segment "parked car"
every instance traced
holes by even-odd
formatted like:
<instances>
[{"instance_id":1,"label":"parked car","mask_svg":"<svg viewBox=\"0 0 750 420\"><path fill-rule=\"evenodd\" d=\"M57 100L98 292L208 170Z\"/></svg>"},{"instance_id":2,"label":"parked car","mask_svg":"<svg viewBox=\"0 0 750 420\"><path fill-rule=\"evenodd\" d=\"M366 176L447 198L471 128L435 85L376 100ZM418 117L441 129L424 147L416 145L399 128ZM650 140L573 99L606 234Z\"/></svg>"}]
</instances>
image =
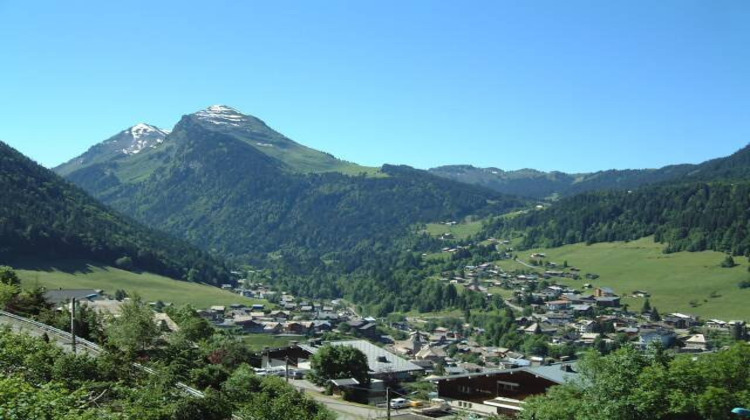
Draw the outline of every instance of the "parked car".
<instances>
[{"instance_id":1,"label":"parked car","mask_svg":"<svg viewBox=\"0 0 750 420\"><path fill-rule=\"evenodd\" d=\"M390 405L392 409L397 409L409 407L409 401L403 398L395 398L390 401Z\"/></svg>"}]
</instances>

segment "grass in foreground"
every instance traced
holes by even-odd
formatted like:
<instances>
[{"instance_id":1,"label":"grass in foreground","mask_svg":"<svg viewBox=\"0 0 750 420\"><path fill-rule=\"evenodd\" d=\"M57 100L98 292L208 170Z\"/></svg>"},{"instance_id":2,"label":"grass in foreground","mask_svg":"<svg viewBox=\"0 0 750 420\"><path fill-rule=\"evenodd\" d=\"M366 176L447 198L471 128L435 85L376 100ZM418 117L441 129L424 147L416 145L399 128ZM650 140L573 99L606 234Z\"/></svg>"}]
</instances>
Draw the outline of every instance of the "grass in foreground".
<instances>
[{"instance_id":1,"label":"grass in foreground","mask_svg":"<svg viewBox=\"0 0 750 420\"><path fill-rule=\"evenodd\" d=\"M735 261L738 265L732 268L723 268L719 266L726 254L711 251L662 254L663 244L654 243L652 236L629 242L600 243L588 246L584 244L567 245L559 248L526 250L520 253L519 258L527 260L532 252L543 252L547 254L547 259L560 265L566 260L570 266L581 268L581 273L595 273L601 276L595 280L567 280L558 282L580 288L585 282L594 285L611 287L623 298L622 303L630 305L631 310L639 310L645 299L626 297L636 290L645 290L651 293L650 302L663 314L669 312L681 312L699 315L705 318L734 319L750 320L750 289L739 289L738 282L750 279L747 258L736 257ZM506 261L500 264L506 268L523 268L517 263Z\"/></svg>"},{"instance_id":2,"label":"grass in foreground","mask_svg":"<svg viewBox=\"0 0 750 420\"><path fill-rule=\"evenodd\" d=\"M179 305L188 303L198 308L204 308L214 305L228 305L236 303L250 304L259 303L267 304L266 301L246 298L215 287L175 280L150 273L135 273L84 261L62 261L42 262L30 260L22 260L10 265L14 267L22 281L22 286L28 287L36 283L49 289L102 289L105 293L112 294L119 288L129 292L136 292L148 301L161 300Z\"/></svg>"}]
</instances>

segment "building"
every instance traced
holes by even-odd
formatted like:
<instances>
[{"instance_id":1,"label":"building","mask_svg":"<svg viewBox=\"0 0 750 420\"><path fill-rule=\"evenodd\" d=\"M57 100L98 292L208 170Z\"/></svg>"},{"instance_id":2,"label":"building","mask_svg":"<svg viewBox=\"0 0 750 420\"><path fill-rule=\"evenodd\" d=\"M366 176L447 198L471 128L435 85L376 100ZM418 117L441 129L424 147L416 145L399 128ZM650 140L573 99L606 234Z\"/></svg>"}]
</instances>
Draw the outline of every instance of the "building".
<instances>
[{"instance_id":1,"label":"building","mask_svg":"<svg viewBox=\"0 0 750 420\"><path fill-rule=\"evenodd\" d=\"M322 343L322 345L343 346L349 346L359 350L367 356L369 370L371 378L383 380L410 380L413 374L423 372L423 368L367 341L361 340L344 340ZM283 361L288 358L291 364L295 366L304 365L319 349L321 345L297 344L292 346L271 350L264 356L269 360L278 360Z\"/></svg>"},{"instance_id":2,"label":"building","mask_svg":"<svg viewBox=\"0 0 750 420\"><path fill-rule=\"evenodd\" d=\"M561 384L578 377L571 365L563 364L546 366L518 368L467 374L436 378L431 381L437 383L438 397L446 400L454 408L471 411L488 415L517 415L523 408L524 400L531 396L543 394L552 386Z\"/></svg>"},{"instance_id":3,"label":"building","mask_svg":"<svg viewBox=\"0 0 750 420\"><path fill-rule=\"evenodd\" d=\"M334 346L349 346L359 350L366 355L371 377L377 379L386 379L403 380L410 379L413 373L423 372L423 368L379 347L374 345L367 341L361 340L345 340L325 343ZM311 355L317 352L318 347L300 344L299 347L306 351Z\"/></svg>"}]
</instances>

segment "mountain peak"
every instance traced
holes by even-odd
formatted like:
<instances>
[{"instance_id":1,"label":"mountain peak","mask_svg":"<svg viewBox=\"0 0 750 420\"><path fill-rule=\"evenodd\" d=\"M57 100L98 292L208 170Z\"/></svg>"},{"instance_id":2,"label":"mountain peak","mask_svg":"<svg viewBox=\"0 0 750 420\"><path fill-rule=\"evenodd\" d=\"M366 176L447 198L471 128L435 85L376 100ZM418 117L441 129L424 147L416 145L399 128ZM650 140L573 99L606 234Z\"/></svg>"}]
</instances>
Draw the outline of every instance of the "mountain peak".
<instances>
[{"instance_id":1,"label":"mountain peak","mask_svg":"<svg viewBox=\"0 0 750 420\"><path fill-rule=\"evenodd\" d=\"M239 126L248 120L247 116L246 116L234 108L224 105L212 105L205 109L197 112L194 115L199 119L216 125L231 126Z\"/></svg>"},{"instance_id":2,"label":"mountain peak","mask_svg":"<svg viewBox=\"0 0 750 420\"><path fill-rule=\"evenodd\" d=\"M128 155L137 154L147 148L154 148L163 142L169 131L161 129L155 126L145 123L139 123L121 132L119 136L114 137L107 142L116 148L122 153Z\"/></svg>"},{"instance_id":3,"label":"mountain peak","mask_svg":"<svg viewBox=\"0 0 750 420\"><path fill-rule=\"evenodd\" d=\"M134 126L124 131L129 132L132 137L137 140L144 136L156 134L157 135L161 134L165 136L170 132L168 130L164 130L152 125L145 123L139 123Z\"/></svg>"}]
</instances>

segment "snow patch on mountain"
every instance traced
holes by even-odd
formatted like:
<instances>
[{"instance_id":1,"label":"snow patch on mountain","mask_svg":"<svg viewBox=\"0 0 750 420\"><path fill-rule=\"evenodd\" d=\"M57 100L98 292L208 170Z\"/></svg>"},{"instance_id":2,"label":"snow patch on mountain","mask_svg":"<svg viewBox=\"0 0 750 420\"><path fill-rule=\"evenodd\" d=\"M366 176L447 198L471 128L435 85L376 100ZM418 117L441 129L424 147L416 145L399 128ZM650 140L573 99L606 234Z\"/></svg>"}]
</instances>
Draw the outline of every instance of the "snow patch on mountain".
<instances>
[{"instance_id":1,"label":"snow patch on mountain","mask_svg":"<svg viewBox=\"0 0 750 420\"><path fill-rule=\"evenodd\" d=\"M135 155L148 148L155 148L164 142L165 138L169 132L148 124L140 123L123 132L124 136L117 140L118 144L122 147L121 152L127 155Z\"/></svg>"},{"instance_id":2,"label":"snow patch on mountain","mask_svg":"<svg viewBox=\"0 0 750 420\"><path fill-rule=\"evenodd\" d=\"M240 127L243 123L248 121L247 117L235 109L225 105L213 105L203 110L199 111L194 114L200 120L217 125Z\"/></svg>"}]
</instances>

